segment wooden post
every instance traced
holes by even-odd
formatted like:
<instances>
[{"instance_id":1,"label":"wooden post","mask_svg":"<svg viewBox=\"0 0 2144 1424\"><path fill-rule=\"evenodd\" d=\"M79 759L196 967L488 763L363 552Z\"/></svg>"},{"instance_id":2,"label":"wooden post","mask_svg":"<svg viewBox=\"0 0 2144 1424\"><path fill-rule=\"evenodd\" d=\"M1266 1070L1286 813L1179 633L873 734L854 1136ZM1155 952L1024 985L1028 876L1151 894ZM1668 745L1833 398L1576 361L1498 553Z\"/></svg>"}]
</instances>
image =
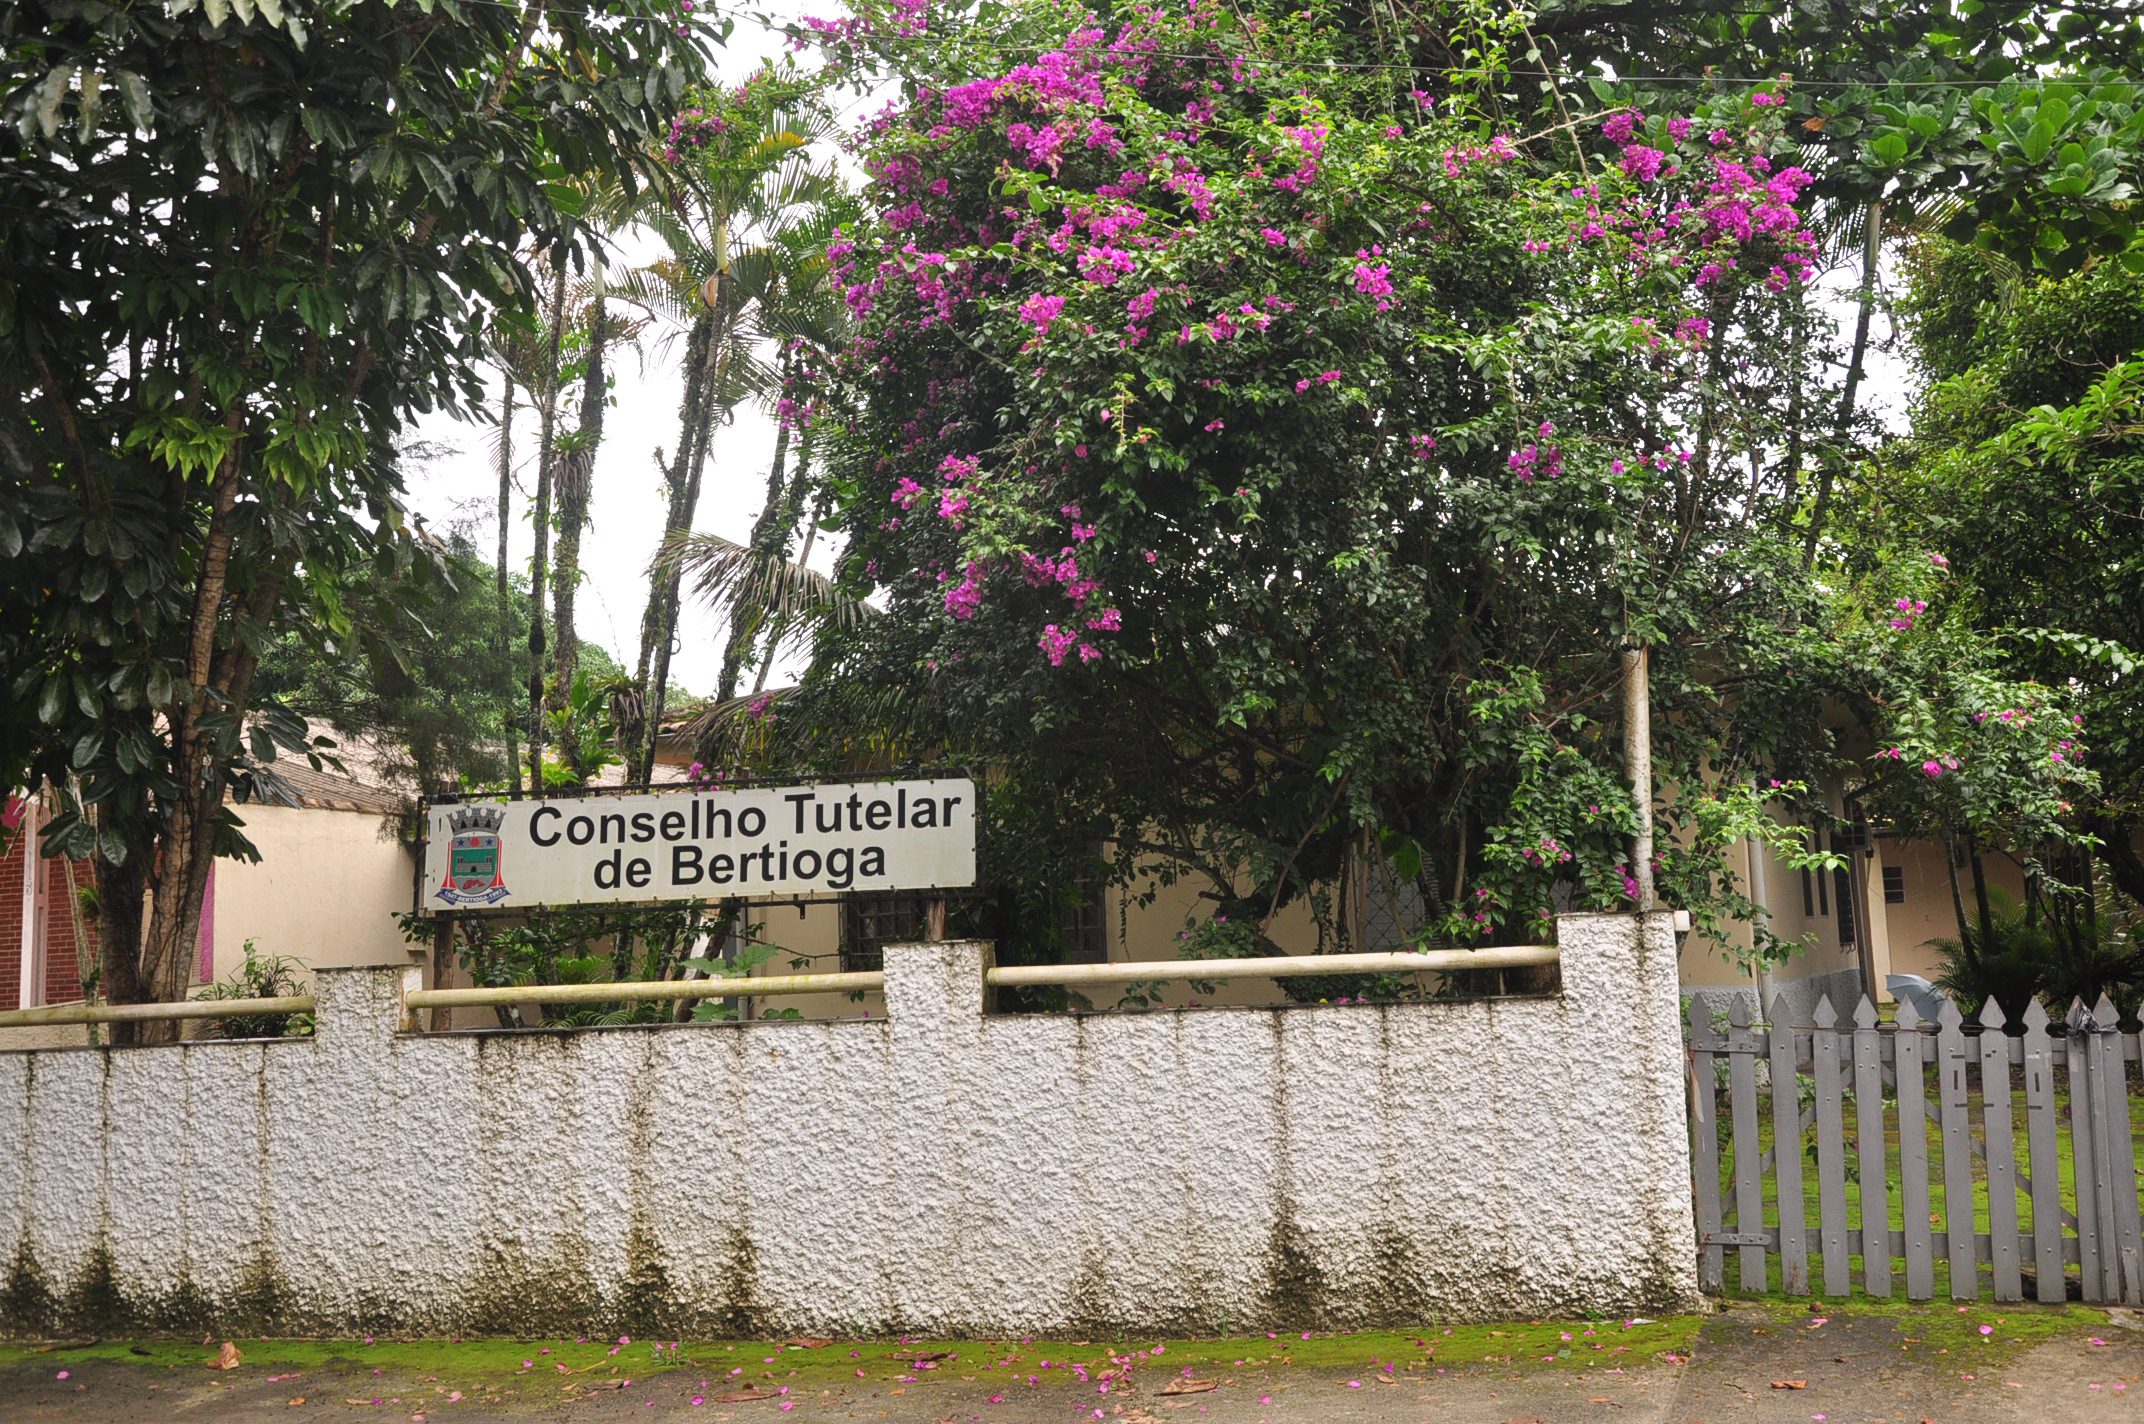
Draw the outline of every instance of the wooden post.
<instances>
[{"instance_id":1,"label":"wooden post","mask_svg":"<svg viewBox=\"0 0 2144 1424\"><path fill-rule=\"evenodd\" d=\"M2000 1303L2023 1301L2019 1247L2018 1192L2015 1164L2013 1084L2010 1075L2010 1041L2005 1031L2007 1018L1992 994L1984 1002L1980 1016L1982 1031L1980 1041L1984 1159L1989 1203L1990 1257L1994 1297Z\"/></svg>"},{"instance_id":2,"label":"wooden post","mask_svg":"<svg viewBox=\"0 0 2144 1424\"><path fill-rule=\"evenodd\" d=\"M947 923L946 903L943 895L932 895L925 905L925 936L928 942L941 943L947 939L946 927Z\"/></svg>"},{"instance_id":3,"label":"wooden post","mask_svg":"<svg viewBox=\"0 0 2144 1424\"><path fill-rule=\"evenodd\" d=\"M1823 1294L1842 1297L1851 1293L1845 1198L1841 1046L1842 1033L1835 1029L1839 1018L1827 995L1820 998L1813 1016L1812 1054L1816 1093L1820 1246L1823 1270Z\"/></svg>"},{"instance_id":4,"label":"wooden post","mask_svg":"<svg viewBox=\"0 0 2144 1424\"><path fill-rule=\"evenodd\" d=\"M1655 888L1653 871L1654 835L1649 683L1649 651L1641 646L1623 649L1624 745L1627 773L1637 810L1637 827L1632 839L1632 873L1638 887L1636 909L1642 913L1655 909Z\"/></svg>"},{"instance_id":5,"label":"wooden post","mask_svg":"<svg viewBox=\"0 0 2144 1424\"><path fill-rule=\"evenodd\" d=\"M1889 1232L1889 1209L1882 1082L1882 1035L1875 1006L1865 994L1854 1009L1852 1042L1853 1094L1855 1100L1857 1165L1859 1184L1864 1288L1871 1297L1888 1300L1892 1293L1892 1262Z\"/></svg>"},{"instance_id":6,"label":"wooden post","mask_svg":"<svg viewBox=\"0 0 2144 1424\"><path fill-rule=\"evenodd\" d=\"M2066 1298L2057 1126L2052 1042L2048 1033L2049 1017L2037 996L2025 1008L2024 1073L2037 1301L2061 1305Z\"/></svg>"},{"instance_id":7,"label":"wooden post","mask_svg":"<svg viewBox=\"0 0 2144 1424\"><path fill-rule=\"evenodd\" d=\"M1928 1041L1911 998L1900 998L1895 1034L1895 1061L1900 1139L1901 1190L1907 1298L1918 1302L1932 1299L1934 1294L1932 1225L1930 1219L1930 1189L1925 1067Z\"/></svg>"},{"instance_id":8,"label":"wooden post","mask_svg":"<svg viewBox=\"0 0 2144 1424\"><path fill-rule=\"evenodd\" d=\"M1721 1177L1716 1109L1716 1053L1723 1046L1701 1001L1693 1001L1691 1006L1688 1061L1695 1211L1701 1247L1699 1261L1699 1290L1711 1295L1724 1293L1724 1248L1716 1239L1722 1231Z\"/></svg>"},{"instance_id":9,"label":"wooden post","mask_svg":"<svg viewBox=\"0 0 2144 1424\"><path fill-rule=\"evenodd\" d=\"M1805 1200L1801 1174L1803 1143L1799 1101L1797 1037L1784 996L1775 996L1770 1009L1772 1103L1775 1133L1774 1162L1780 1223L1779 1247L1782 1260L1781 1289L1788 1295L1808 1294L1808 1270L1805 1221Z\"/></svg>"},{"instance_id":10,"label":"wooden post","mask_svg":"<svg viewBox=\"0 0 2144 1424\"><path fill-rule=\"evenodd\" d=\"M432 988L449 988L446 981L452 967L455 924L454 917L448 914L434 915L432 955ZM430 1028L434 1032L442 1032L451 1029L452 1009L448 1006L435 1006L432 1010Z\"/></svg>"}]
</instances>

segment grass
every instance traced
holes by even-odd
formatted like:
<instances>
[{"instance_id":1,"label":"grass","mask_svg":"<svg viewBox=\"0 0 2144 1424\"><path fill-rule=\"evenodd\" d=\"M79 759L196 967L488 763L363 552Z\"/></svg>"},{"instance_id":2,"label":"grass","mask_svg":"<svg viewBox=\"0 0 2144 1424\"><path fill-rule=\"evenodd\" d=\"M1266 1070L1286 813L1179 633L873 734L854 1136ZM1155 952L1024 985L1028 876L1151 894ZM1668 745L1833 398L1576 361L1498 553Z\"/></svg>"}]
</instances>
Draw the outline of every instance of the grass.
<instances>
[{"instance_id":1,"label":"grass","mask_svg":"<svg viewBox=\"0 0 2144 1424\"><path fill-rule=\"evenodd\" d=\"M1813 1147L1817 1134L1813 1125L1804 1132L1801 1168L1804 1223L1811 1260L1811 1289L1823 1289L1820 1249L1821 1183ZM1887 1227L1902 1230L1905 1226L1898 1103L1886 1097L1884 1119ZM1863 1226L1863 1183L1858 1179L1859 1139L1855 1104L1849 1091L1842 1107L1845 1217L1850 1229ZM1940 1128L1924 1116L1921 1126L1928 1165L1929 1222L1933 1230L1947 1230L1949 1211ZM2075 1211L2074 1157L2067 1093L2056 1094L2059 1194L2066 1210ZM1720 1156L1723 1230L1736 1231L1735 1151L1723 1096ZM1780 1286L1777 1252L1768 1252L1766 1281L1742 1283L1737 1247L1725 1249L1727 1287L1738 1294L1757 1295ZM1984 1165L1969 1157L1974 1232L1990 1233L1990 1200ZM2022 1176L2031 1177L2024 1094L2013 1091L2010 1102L2016 1167ZM2144 1179L2144 1094L2130 1096L2129 1105L2137 1172ZM1774 1146L1771 1094L1760 1091L1757 1151L1760 1161ZM1762 1171L1763 1224L1779 1226L1777 1172ZM1968 1124L1972 1142L1985 1147L1985 1100L1979 1091L1968 1093ZM2016 1216L2019 1232L2030 1236L2034 1229L2030 1194L2019 1189ZM1933 1263L1936 1298L1947 1298L1950 1288L1948 1261L1940 1252ZM1904 1262L1893 1258L1893 1291L1904 1293ZM1850 1277L1859 1287L1866 1264L1859 1255L1849 1259ZM1992 1268L1984 1265L1978 1270L1983 1285L1990 1277ZM2029 1252L2021 1261L2028 1273L2033 1266Z\"/></svg>"},{"instance_id":2,"label":"grass","mask_svg":"<svg viewBox=\"0 0 2144 1424\"><path fill-rule=\"evenodd\" d=\"M1657 1321L1591 1321L1435 1326L1408 1332L1319 1332L1176 1340L1134 1337L1099 1340L708 1341L452 1340L238 1340L247 1376L333 1371L362 1378L421 1379L476 1391L558 1382L600 1386L617 1379L649 1379L684 1371L731 1390L787 1386L794 1391L858 1385L902 1387L950 1379L1019 1382L1048 1371L1122 1374L1128 1366L1149 1377L1246 1369L1363 1372L1478 1367L1568 1370L1686 1357L1702 1324L1702 1316L1676 1316ZM193 1341L163 1339L50 1345L0 1344L0 1369L96 1361L159 1370L200 1371L217 1350Z\"/></svg>"},{"instance_id":3,"label":"grass","mask_svg":"<svg viewBox=\"0 0 2144 1424\"><path fill-rule=\"evenodd\" d=\"M1904 1352L1941 1354L2021 1349L2081 1333L2106 1329L2108 1317L2104 1309L2076 1304L2030 1305L1957 1304L1944 1300L1924 1303L1874 1299L1820 1302L1774 1293L1733 1302L1737 1309L1753 1307L1771 1315L1780 1326L1806 1327L1814 1320L1882 1319L1890 1321L1899 1331ZM1988 1335L1981 1334L1981 1326L1992 1327Z\"/></svg>"}]
</instances>

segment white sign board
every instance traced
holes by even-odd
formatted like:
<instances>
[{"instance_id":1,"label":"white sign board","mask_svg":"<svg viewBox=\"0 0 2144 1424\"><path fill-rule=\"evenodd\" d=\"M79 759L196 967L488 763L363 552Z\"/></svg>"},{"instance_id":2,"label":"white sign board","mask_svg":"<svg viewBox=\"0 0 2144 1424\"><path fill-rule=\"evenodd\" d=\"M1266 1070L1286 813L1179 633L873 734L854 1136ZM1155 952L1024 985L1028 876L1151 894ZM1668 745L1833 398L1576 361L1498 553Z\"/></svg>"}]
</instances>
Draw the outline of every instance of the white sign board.
<instances>
[{"instance_id":1,"label":"white sign board","mask_svg":"<svg viewBox=\"0 0 2144 1424\"><path fill-rule=\"evenodd\" d=\"M939 779L590 795L569 798L466 802L431 806L421 905L426 913L609 903L823 897L849 893L969 887L976 879L976 792L969 778Z\"/></svg>"}]
</instances>

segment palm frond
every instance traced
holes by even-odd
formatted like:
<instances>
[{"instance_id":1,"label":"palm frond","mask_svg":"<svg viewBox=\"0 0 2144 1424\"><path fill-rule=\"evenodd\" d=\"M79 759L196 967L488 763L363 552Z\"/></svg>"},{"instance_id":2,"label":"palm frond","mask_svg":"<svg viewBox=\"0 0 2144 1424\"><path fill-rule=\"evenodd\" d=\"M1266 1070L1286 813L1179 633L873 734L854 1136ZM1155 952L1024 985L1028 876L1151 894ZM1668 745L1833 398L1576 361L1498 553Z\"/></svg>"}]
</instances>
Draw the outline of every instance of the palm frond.
<instances>
[{"instance_id":1,"label":"palm frond","mask_svg":"<svg viewBox=\"0 0 2144 1424\"><path fill-rule=\"evenodd\" d=\"M640 308L655 318L675 327L690 328L697 316L692 299L679 292L673 277L677 269L673 266L667 271L644 268L634 269L619 276L612 285L611 292L619 300Z\"/></svg>"},{"instance_id":2,"label":"palm frond","mask_svg":"<svg viewBox=\"0 0 2144 1424\"><path fill-rule=\"evenodd\" d=\"M870 605L841 592L830 578L779 556L713 534L692 532L672 535L664 541L656 560L657 571L675 570L690 583L695 597L734 616L741 610L763 613L775 623L853 628L876 614Z\"/></svg>"}]
</instances>

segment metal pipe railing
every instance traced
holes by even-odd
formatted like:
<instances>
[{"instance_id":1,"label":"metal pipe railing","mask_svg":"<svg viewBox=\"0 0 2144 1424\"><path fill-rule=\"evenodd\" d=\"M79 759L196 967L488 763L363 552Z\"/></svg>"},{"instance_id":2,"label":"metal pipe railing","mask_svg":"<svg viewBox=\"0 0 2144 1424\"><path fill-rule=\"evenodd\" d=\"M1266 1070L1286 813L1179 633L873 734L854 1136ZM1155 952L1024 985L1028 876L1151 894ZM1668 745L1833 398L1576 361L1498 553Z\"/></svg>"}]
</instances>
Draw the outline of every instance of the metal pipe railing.
<instances>
[{"instance_id":1,"label":"metal pipe railing","mask_svg":"<svg viewBox=\"0 0 2144 1424\"><path fill-rule=\"evenodd\" d=\"M1216 980L1247 977L1279 978L1335 974L1443 973L1557 964L1560 952L1553 946L1511 946L1472 950L1450 949L1415 952L1381 952L1323 955L1291 955L1221 960L1130 961L1097 964L1009 966L986 970L986 983L1000 986L1115 984L1146 981Z\"/></svg>"},{"instance_id":2,"label":"metal pipe railing","mask_svg":"<svg viewBox=\"0 0 2144 1424\"><path fill-rule=\"evenodd\" d=\"M485 987L419 990L403 996L408 1008L488 1006L536 1002L561 1004L630 1001L650 1001L791 995L824 992L884 990L884 971L852 972L683 980Z\"/></svg>"},{"instance_id":3,"label":"metal pipe railing","mask_svg":"<svg viewBox=\"0 0 2144 1424\"><path fill-rule=\"evenodd\" d=\"M1275 956L1221 960L1130 961L1099 964L1008 966L986 970L986 983L997 986L1077 985L1343 974L1444 973L1550 965L1558 962L1558 951L1552 946L1515 946L1467 950ZM883 970L754 977L415 990L403 996L407 1008L478 1007L506 1004L673 1001L736 997L767 997L828 992L884 991ZM137 1004L79 1004L0 1012L0 1028L219 1018L316 1012L315 995Z\"/></svg>"},{"instance_id":4,"label":"metal pipe railing","mask_svg":"<svg viewBox=\"0 0 2144 1424\"><path fill-rule=\"evenodd\" d=\"M316 1006L315 996L307 994L290 996L132 1004L73 1004L0 1012L0 1028L173 1020L195 1020L271 1014L312 1013Z\"/></svg>"}]
</instances>

